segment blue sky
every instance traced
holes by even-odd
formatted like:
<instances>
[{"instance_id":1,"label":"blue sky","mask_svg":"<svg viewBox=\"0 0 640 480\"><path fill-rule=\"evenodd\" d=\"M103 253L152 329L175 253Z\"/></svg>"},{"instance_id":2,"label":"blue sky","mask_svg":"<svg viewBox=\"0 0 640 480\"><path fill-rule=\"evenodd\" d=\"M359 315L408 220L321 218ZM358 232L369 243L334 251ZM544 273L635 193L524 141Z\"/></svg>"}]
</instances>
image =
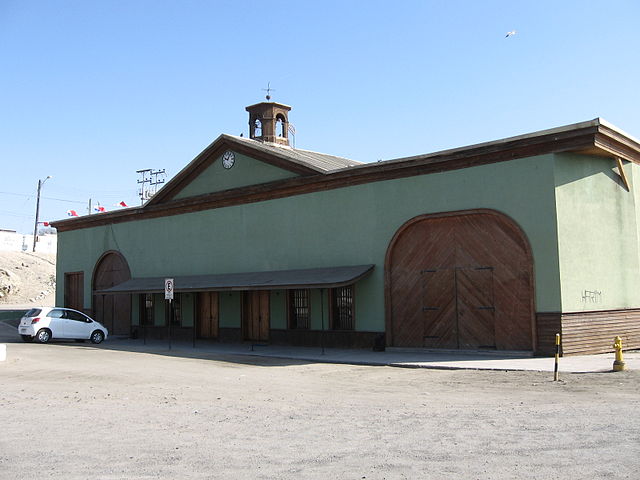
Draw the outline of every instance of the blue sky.
<instances>
[{"instance_id":1,"label":"blue sky","mask_svg":"<svg viewBox=\"0 0 640 480\"><path fill-rule=\"evenodd\" d=\"M220 134L248 132L246 106L263 100L268 81L275 90L272 99L293 106L289 119L297 127L296 146L366 162L432 152L602 117L636 137L640 137L639 91L640 2L634 0L602 2L580 1L300 1L260 2L256 1L66 0L0 0L0 229L33 232L37 181L52 175L43 187L40 220L64 219L69 208L85 214L90 197L110 209L121 200L138 206L136 169L164 167L171 178ZM516 29L517 35L505 39L506 32Z\"/></svg>"}]
</instances>

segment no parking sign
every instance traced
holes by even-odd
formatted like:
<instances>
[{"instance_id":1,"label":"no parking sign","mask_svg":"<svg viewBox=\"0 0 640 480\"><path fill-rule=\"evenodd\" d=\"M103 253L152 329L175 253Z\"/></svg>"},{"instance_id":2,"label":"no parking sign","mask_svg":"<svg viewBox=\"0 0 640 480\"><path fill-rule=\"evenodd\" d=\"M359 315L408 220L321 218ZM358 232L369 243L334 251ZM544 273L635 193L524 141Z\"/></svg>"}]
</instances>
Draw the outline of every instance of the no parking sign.
<instances>
[{"instance_id":1,"label":"no parking sign","mask_svg":"<svg viewBox=\"0 0 640 480\"><path fill-rule=\"evenodd\" d=\"M169 278L165 279L165 299L168 300L173 300L174 296L174 281L172 278Z\"/></svg>"}]
</instances>

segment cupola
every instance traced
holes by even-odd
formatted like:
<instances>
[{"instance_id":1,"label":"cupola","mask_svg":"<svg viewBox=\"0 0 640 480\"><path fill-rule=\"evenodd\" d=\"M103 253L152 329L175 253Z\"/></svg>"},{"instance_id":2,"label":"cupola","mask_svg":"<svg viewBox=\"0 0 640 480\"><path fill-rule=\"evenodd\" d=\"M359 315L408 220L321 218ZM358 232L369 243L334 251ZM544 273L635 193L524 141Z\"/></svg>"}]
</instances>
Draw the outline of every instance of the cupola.
<instances>
[{"instance_id":1,"label":"cupola","mask_svg":"<svg viewBox=\"0 0 640 480\"><path fill-rule=\"evenodd\" d=\"M264 142L275 143L289 146L289 141L288 136L289 130L288 113L292 108L286 105L273 102L263 102L246 107L246 111L249 112L249 138Z\"/></svg>"}]
</instances>

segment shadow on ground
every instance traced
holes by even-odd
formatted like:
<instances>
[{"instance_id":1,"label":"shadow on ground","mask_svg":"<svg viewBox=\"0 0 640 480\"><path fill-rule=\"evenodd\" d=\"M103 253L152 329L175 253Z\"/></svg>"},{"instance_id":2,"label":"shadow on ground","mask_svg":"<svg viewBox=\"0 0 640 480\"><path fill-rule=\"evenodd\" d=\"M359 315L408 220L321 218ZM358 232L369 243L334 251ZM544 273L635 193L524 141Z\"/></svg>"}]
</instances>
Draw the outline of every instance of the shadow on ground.
<instances>
[{"instance_id":1,"label":"shadow on ground","mask_svg":"<svg viewBox=\"0 0 640 480\"><path fill-rule=\"evenodd\" d=\"M367 349L346 349L286 346L243 343L229 344L206 340L186 341L151 340L110 337L100 345L93 345L87 341L82 343L56 339L50 343L57 348L74 348L122 351L171 357L199 359L239 364L266 366L280 366L314 364L320 363L417 368L512 371L554 371L554 357L532 357L530 352L498 352L415 350L389 348L384 352L377 352ZM595 355L573 356L562 358L559 367L560 372L569 373L604 372L612 369L613 353ZM0 343L23 343L15 328L16 320L0 321ZM625 353L626 369L640 369L640 353L630 351Z\"/></svg>"},{"instance_id":2,"label":"shadow on ground","mask_svg":"<svg viewBox=\"0 0 640 480\"><path fill-rule=\"evenodd\" d=\"M88 341L80 341L61 339L53 339L48 345L61 348L75 348L98 349L167 356L177 358L188 358L208 360L247 365L264 366L279 366L302 365L318 362L314 361L273 356L261 356L259 349L265 347L260 345L242 344L227 345L214 342L197 341L194 349L193 342L172 342L170 347L168 341L149 341L126 339L110 338L97 346ZM20 318L0 321L0 343L11 344L25 344L16 330L20 320Z\"/></svg>"}]
</instances>

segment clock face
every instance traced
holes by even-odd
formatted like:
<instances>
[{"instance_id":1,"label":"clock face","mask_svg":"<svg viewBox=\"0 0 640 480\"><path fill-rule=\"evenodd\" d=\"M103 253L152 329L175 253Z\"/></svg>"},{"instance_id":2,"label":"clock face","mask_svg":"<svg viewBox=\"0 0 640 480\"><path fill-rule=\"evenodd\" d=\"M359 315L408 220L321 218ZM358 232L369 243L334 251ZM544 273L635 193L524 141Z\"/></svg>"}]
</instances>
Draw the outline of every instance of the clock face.
<instances>
[{"instance_id":1,"label":"clock face","mask_svg":"<svg viewBox=\"0 0 640 480\"><path fill-rule=\"evenodd\" d=\"M223 154L222 159L222 164L224 168L228 169L232 168L235 162L235 154L231 151L227 151Z\"/></svg>"}]
</instances>

